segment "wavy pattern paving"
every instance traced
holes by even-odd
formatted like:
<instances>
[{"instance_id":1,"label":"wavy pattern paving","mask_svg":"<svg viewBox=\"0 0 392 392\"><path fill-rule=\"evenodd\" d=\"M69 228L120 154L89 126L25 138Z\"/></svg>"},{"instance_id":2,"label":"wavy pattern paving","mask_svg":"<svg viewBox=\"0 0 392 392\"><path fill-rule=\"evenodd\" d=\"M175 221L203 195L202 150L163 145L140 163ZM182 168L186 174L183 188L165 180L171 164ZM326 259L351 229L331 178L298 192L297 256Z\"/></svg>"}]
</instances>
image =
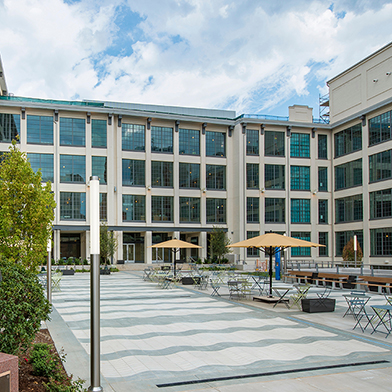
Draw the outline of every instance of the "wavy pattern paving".
<instances>
[{"instance_id":1,"label":"wavy pattern paving","mask_svg":"<svg viewBox=\"0 0 392 392\"><path fill-rule=\"evenodd\" d=\"M144 282L139 276L123 273L101 277L101 370L104 377L112 383L142 379L157 383L199 378L230 376L237 374L257 373L266 368L309 366L318 363L336 363L342 359L355 361L369 359L369 355L381 355L390 351L355 339L347 339L338 332L324 330L279 317L275 313L243 307L238 304L182 289L162 290L155 283ZM84 348L89 354L89 275L77 275L70 279L62 279L62 291L53 295L56 309Z\"/></svg>"}]
</instances>

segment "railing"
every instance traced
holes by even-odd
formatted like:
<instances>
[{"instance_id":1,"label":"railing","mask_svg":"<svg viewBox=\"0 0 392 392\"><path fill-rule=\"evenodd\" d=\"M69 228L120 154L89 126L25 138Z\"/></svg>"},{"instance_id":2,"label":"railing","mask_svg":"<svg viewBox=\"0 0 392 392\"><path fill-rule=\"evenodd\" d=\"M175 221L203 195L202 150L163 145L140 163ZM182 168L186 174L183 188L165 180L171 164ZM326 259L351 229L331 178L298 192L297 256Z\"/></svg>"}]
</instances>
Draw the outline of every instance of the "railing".
<instances>
[{"instance_id":1,"label":"railing","mask_svg":"<svg viewBox=\"0 0 392 392\"><path fill-rule=\"evenodd\" d=\"M283 116L265 115L259 114L242 114L235 119L237 120L243 118L255 119L264 120L281 121L286 122L290 121L289 117ZM329 124L329 120L328 119L318 118L313 118L311 123L325 124Z\"/></svg>"},{"instance_id":2,"label":"railing","mask_svg":"<svg viewBox=\"0 0 392 392\"><path fill-rule=\"evenodd\" d=\"M0 96L0 100L4 100L20 102L25 102L40 103L51 104L64 105L81 106L104 107L104 103L97 102L75 101L56 100L48 99L30 98L26 97L12 96Z\"/></svg>"}]
</instances>

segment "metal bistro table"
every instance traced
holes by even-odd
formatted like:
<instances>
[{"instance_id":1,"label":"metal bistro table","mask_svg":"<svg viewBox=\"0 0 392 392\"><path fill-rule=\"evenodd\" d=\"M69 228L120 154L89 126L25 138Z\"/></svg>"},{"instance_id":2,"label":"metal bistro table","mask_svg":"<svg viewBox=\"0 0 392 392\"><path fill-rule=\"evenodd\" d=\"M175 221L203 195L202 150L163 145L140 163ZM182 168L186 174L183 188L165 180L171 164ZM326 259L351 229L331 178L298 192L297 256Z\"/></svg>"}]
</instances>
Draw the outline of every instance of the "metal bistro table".
<instances>
[{"instance_id":1,"label":"metal bistro table","mask_svg":"<svg viewBox=\"0 0 392 392\"><path fill-rule=\"evenodd\" d=\"M353 291L349 294L347 294L343 295L347 303L348 307L346 311L343 316L344 317L347 315L351 315L355 318L361 311L365 306L367 304L371 297L365 294L364 292L360 291Z\"/></svg>"},{"instance_id":2,"label":"metal bistro table","mask_svg":"<svg viewBox=\"0 0 392 392\"><path fill-rule=\"evenodd\" d=\"M375 331L379 332L386 333L387 338L392 331L392 316L391 314L392 310L392 306L390 305L372 305L371 307L373 310L375 314L379 319L379 321L374 328L372 335ZM378 328L382 324L385 328L387 332L381 331L377 331Z\"/></svg>"},{"instance_id":3,"label":"metal bistro table","mask_svg":"<svg viewBox=\"0 0 392 392\"><path fill-rule=\"evenodd\" d=\"M282 303L289 309L288 299L285 299L285 297L289 291L294 289L294 286L273 286L272 289L277 295L279 297L278 301L274 304L273 308L276 307L277 304Z\"/></svg>"}]
</instances>

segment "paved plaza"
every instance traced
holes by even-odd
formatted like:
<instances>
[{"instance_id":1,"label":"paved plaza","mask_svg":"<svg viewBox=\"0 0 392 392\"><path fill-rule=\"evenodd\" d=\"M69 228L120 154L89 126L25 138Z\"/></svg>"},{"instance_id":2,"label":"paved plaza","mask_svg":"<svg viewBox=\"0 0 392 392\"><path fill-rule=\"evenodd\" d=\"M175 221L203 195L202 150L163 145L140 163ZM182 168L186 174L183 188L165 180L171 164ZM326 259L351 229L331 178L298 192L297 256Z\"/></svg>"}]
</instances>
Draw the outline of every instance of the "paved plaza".
<instances>
[{"instance_id":1,"label":"paved plaza","mask_svg":"<svg viewBox=\"0 0 392 392\"><path fill-rule=\"evenodd\" d=\"M288 309L282 303L273 309L271 305L250 301L229 301L227 296L211 298L209 290L199 291L185 286L163 291L155 282L143 281L141 273L121 272L101 277L101 378L104 391L126 392L131 391L163 391L212 390L225 392L234 391L351 391L384 391L392 389L392 335L386 339L384 334L352 331L354 321L352 317L342 317L347 308L341 290L334 290L332 297L337 299L336 312L311 314ZM90 332L89 274L77 274L73 276L64 276L61 282L61 292L53 293L54 309L51 320L47 324L58 349L64 348L67 355L65 366L68 372L87 380L88 387L90 374L89 370ZM384 296L374 295L371 300L375 303L385 302Z\"/></svg>"}]
</instances>

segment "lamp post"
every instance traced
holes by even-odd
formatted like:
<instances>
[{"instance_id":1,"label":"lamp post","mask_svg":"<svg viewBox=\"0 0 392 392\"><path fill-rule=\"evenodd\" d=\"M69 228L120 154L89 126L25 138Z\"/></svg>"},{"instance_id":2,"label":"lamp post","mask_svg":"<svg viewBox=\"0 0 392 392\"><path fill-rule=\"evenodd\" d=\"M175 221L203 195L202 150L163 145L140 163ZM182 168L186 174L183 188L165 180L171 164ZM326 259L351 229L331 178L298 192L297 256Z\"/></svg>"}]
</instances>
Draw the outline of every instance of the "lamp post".
<instances>
[{"instance_id":1,"label":"lamp post","mask_svg":"<svg viewBox=\"0 0 392 392\"><path fill-rule=\"evenodd\" d=\"M97 176L92 176L90 179L90 250L91 254L90 261L90 355L91 385L87 390L91 392L100 392L104 390L100 385L100 245L99 208L99 180Z\"/></svg>"},{"instance_id":2,"label":"lamp post","mask_svg":"<svg viewBox=\"0 0 392 392\"><path fill-rule=\"evenodd\" d=\"M355 269L357 265L357 237L358 236L354 235L354 255Z\"/></svg>"},{"instance_id":3,"label":"lamp post","mask_svg":"<svg viewBox=\"0 0 392 392\"><path fill-rule=\"evenodd\" d=\"M51 234L48 239L47 248L47 299L51 305L52 302L52 298L51 281Z\"/></svg>"}]
</instances>

